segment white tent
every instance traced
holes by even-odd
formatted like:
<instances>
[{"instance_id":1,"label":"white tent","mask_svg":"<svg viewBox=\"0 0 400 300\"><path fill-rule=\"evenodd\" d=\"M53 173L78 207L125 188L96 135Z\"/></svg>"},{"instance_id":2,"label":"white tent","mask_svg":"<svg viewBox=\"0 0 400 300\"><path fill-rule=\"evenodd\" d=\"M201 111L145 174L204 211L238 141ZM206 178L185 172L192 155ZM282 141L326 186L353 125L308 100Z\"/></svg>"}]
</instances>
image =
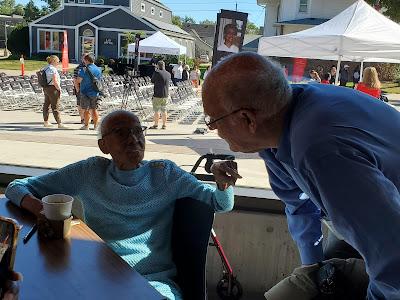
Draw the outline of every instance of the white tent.
<instances>
[{"instance_id":1,"label":"white tent","mask_svg":"<svg viewBox=\"0 0 400 300\"><path fill-rule=\"evenodd\" d=\"M141 40L139 44L139 52L144 53L164 54L171 55L179 55L186 54L186 47L179 44L158 30L157 32L150 36L145 39ZM133 43L128 45L128 52L135 52L135 43Z\"/></svg>"},{"instance_id":2,"label":"white tent","mask_svg":"<svg viewBox=\"0 0 400 300\"><path fill-rule=\"evenodd\" d=\"M330 20L322 24L306 30L285 35L260 38L258 52L262 56L294 57L329 60L338 60L338 70L342 61L373 62L383 62L400 63L400 25L387 18L370 6L363 0L359 0L351 6ZM337 72L337 80L340 72Z\"/></svg>"}]
</instances>

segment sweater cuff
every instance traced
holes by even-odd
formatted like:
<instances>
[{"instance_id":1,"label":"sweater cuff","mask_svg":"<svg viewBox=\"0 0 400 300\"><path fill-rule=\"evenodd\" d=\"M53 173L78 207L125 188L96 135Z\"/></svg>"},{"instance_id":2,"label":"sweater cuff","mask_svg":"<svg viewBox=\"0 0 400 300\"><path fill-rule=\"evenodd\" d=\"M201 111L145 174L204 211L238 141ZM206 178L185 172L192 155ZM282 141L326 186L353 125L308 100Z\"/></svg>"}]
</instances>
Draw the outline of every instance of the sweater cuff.
<instances>
[{"instance_id":1,"label":"sweater cuff","mask_svg":"<svg viewBox=\"0 0 400 300\"><path fill-rule=\"evenodd\" d=\"M317 263L323 261L324 257L321 243L320 243L316 246L306 246L302 247L298 246L302 264L304 265L308 265Z\"/></svg>"},{"instance_id":2,"label":"sweater cuff","mask_svg":"<svg viewBox=\"0 0 400 300\"><path fill-rule=\"evenodd\" d=\"M216 186L215 195L217 204L216 211L220 212L225 211L230 211L233 209L234 203L234 194L232 186L231 186L226 189L226 190L223 191L219 190Z\"/></svg>"},{"instance_id":3,"label":"sweater cuff","mask_svg":"<svg viewBox=\"0 0 400 300\"><path fill-rule=\"evenodd\" d=\"M7 188L5 194L6 198L8 198L11 202L20 207L21 207L21 204L22 200L26 195L31 194L29 190L25 188L21 188L21 185L19 188L15 188L11 187Z\"/></svg>"}]
</instances>

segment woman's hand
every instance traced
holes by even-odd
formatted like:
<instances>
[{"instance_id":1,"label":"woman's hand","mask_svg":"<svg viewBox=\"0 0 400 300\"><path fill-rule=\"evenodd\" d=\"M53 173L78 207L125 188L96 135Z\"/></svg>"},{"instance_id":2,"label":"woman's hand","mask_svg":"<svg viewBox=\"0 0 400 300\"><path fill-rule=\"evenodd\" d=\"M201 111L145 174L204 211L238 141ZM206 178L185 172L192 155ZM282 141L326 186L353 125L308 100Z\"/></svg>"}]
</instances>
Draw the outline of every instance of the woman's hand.
<instances>
[{"instance_id":1,"label":"woman's hand","mask_svg":"<svg viewBox=\"0 0 400 300\"><path fill-rule=\"evenodd\" d=\"M40 199L37 198L30 194L26 195L25 195L22 200L20 206L25 209L29 211L34 214L34 215L39 216L41 211L43 210L43 205Z\"/></svg>"},{"instance_id":2,"label":"woman's hand","mask_svg":"<svg viewBox=\"0 0 400 300\"><path fill-rule=\"evenodd\" d=\"M237 168L237 163L233 161L229 160L227 161L222 161L214 162L212 166L211 165L211 170L215 178L217 185L220 190L224 190L230 186L235 184L237 179L239 179L243 177L238 173Z\"/></svg>"}]
</instances>

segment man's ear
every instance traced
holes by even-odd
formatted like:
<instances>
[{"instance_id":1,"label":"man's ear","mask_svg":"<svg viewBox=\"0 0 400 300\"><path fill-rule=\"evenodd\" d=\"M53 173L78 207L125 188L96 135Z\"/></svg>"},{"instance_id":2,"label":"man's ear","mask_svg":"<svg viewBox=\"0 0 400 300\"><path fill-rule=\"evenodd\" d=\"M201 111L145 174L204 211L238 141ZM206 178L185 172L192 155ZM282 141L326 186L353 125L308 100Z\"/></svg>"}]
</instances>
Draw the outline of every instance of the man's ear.
<instances>
[{"instance_id":1,"label":"man's ear","mask_svg":"<svg viewBox=\"0 0 400 300\"><path fill-rule=\"evenodd\" d=\"M242 109L240 112L240 116L246 123L251 134L253 134L256 132L257 126L256 115L253 111L245 109Z\"/></svg>"},{"instance_id":2,"label":"man's ear","mask_svg":"<svg viewBox=\"0 0 400 300\"><path fill-rule=\"evenodd\" d=\"M107 144L104 139L99 139L98 142L99 149L103 152L102 153L106 154L110 154L110 152L108 148Z\"/></svg>"}]
</instances>

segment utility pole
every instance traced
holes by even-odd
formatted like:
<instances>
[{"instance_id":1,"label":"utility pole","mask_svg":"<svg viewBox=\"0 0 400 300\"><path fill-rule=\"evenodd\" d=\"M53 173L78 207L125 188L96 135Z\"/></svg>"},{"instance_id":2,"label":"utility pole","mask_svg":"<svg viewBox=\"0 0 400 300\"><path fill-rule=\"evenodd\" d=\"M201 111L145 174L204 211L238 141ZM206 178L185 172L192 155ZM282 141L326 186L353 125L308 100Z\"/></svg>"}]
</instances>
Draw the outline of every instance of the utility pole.
<instances>
[{"instance_id":1,"label":"utility pole","mask_svg":"<svg viewBox=\"0 0 400 300\"><path fill-rule=\"evenodd\" d=\"M236 12L237 10L237 0L236 2Z\"/></svg>"}]
</instances>

